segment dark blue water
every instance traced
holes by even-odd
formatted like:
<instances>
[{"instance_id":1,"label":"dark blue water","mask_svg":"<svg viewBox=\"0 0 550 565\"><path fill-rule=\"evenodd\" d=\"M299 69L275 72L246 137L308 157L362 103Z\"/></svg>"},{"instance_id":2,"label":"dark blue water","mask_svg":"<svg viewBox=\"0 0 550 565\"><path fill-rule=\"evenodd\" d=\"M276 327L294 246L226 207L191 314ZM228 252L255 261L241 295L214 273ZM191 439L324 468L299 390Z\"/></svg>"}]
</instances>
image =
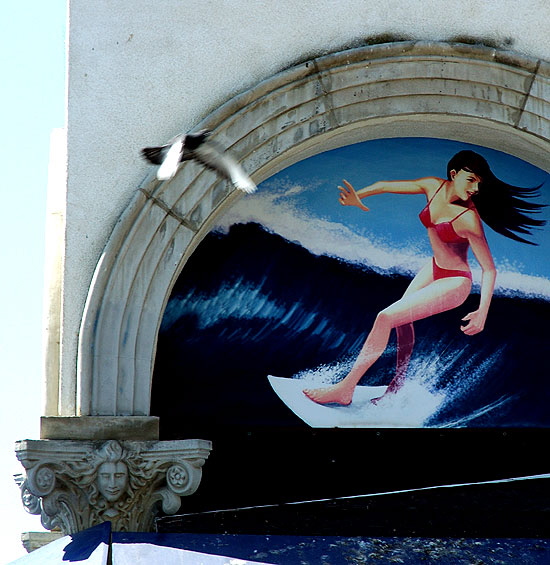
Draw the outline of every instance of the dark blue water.
<instances>
[{"instance_id":1,"label":"dark blue water","mask_svg":"<svg viewBox=\"0 0 550 565\"><path fill-rule=\"evenodd\" d=\"M267 384L267 374L291 378L304 373L320 382L334 382L343 376L361 346L379 310L398 299L411 279L407 275L378 273L335 257L314 255L301 246L266 231L257 224L234 225L227 233L210 233L188 261L173 290L160 329L153 385L152 413L176 428L189 431L203 425L246 426L299 426L303 425L281 402ZM415 323L416 342L407 380L442 400L420 425L426 427L548 427L550 423L549 337L550 303L545 298L516 295L494 296L485 331L469 338L460 331L461 317L477 308L479 296L473 293L462 307ZM386 385L392 379L395 362L395 345L393 335L385 353L363 378L361 385Z\"/></svg>"}]
</instances>

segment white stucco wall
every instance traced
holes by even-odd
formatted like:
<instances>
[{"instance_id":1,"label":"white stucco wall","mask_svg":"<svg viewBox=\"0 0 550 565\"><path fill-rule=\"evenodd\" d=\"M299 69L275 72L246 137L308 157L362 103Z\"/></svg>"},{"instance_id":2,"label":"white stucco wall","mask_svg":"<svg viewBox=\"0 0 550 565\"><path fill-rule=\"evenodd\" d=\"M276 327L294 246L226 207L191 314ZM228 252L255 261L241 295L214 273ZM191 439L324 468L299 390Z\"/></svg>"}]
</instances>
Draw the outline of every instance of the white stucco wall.
<instances>
[{"instance_id":1,"label":"white stucco wall","mask_svg":"<svg viewBox=\"0 0 550 565\"><path fill-rule=\"evenodd\" d=\"M279 0L271 2L247 0L164 0L157 2L138 0L97 1L70 0L69 31L67 143L68 162L66 182L51 183L51 189L65 194L65 235L63 253L61 330L62 334L60 396L74 396L78 333L84 305L94 270L115 223L150 168L138 155L142 146L161 143L180 132L189 129L225 101L280 70L311 57L362 44L369 38L386 33L404 39L443 40L471 37L536 58L550 60L550 35L546 32L550 21L550 3L544 0L466 0L461 2L445 0L384 0ZM58 399L52 397L46 403L45 413L56 414ZM65 397L64 406L75 404Z\"/></svg>"}]
</instances>

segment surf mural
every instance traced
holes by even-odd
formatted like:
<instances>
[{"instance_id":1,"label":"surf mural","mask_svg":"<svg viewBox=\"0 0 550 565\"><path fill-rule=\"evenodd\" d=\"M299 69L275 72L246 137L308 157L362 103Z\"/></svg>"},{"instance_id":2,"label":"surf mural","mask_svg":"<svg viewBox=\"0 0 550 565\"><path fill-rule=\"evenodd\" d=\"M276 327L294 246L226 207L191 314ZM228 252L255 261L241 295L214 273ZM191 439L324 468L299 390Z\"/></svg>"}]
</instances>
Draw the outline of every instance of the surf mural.
<instances>
[{"instance_id":1,"label":"surf mural","mask_svg":"<svg viewBox=\"0 0 550 565\"><path fill-rule=\"evenodd\" d=\"M399 346L393 329L385 346L354 386L351 402L322 396L349 375L380 312L398 300L421 271L433 277L432 257L438 253L431 225L417 216L423 209L449 224L469 206L462 201L444 202L440 184L418 191L402 186L394 193L376 194L360 201L370 209L340 204L338 187L344 178L359 189L381 180L447 178L447 162L459 151L472 150L486 158L494 174L511 185L526 187L540 186L540 196L528 202L550 204L550 186L547 173L506 153L448 140L420 138L400 138L369 141L322 153L289 167L261 184L257 193L240 199L222 218L189 259L171 293L160 329L153 383L152 410L170 429L191 431L211 426L434 428L550 427L548 361L550 306L550 227L534 227L529 238L536 246L512 240L484 226L486 241L498 273L483 331L464 331L472 319L463 319L480 308L483 268L489 261L481 243L463 246L460 241L476 229L466 222L454 223L453 257L467 258L473 275L446 276L441 286L462 294L452 307L438 309L414 322L414 347L397 388L385 395L396 374L396 360L410 336L403 334ZM528 217L549 221L550 209L542 208Z\"/></svg>"}]
</instances>

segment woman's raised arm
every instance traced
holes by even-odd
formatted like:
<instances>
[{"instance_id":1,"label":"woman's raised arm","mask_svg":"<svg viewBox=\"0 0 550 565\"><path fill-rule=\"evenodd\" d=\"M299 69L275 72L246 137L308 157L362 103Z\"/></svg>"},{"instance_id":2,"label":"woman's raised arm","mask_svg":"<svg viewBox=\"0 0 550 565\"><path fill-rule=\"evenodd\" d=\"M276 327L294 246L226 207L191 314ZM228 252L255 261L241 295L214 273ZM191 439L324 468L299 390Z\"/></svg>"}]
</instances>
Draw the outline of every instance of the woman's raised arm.
<instances>
[{"instance_id":1,"label":"woman's raised arm","mask_svg":"<svg viewBox=\"0 0 550 565\"><path fill-rule=\"evenodd\" d=\"M431 177L414 180L386 181L379 181L361 189L357 190L347 180L343 180L343 186L338 186L340 193L339 200L342 205L349 206L355 206L366 211L370 209L361 202L362 199L371 196L384 193L407 194L414 194L429 193L437 189L442 180Z\"/></svg>"}]
</instances>

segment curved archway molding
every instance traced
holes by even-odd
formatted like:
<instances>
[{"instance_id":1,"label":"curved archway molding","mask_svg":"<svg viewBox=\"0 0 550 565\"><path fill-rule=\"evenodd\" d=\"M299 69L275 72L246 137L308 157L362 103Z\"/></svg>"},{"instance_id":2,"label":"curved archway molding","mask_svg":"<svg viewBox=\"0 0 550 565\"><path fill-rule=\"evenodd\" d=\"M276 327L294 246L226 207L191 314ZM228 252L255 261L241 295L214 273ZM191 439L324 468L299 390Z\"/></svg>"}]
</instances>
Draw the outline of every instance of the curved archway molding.
<instances>
[{"instance_id":1,"label":"curved archway molding","mask_svg":"<svg viewBox=\"0 0 550 565\"><path fill-rule=\"evenodd\" d=\"M547 170L550 147L550 64L484 47L444 43L404 42L353 49L310 60L282 72L228 101L197 125L197 129L208 127L217 141L231 150L258 183L293 163L323 151L356 142L385 137L438 137L473 143L505 151ZM172 287L186 261L214 223L214 219L241 196L210 172L188 162L170 182L157 182L153 172L144 180L118 222L101 257L90 288L81 325L74 404L61 407L60 413L81 416L147 416L149 412L152 375L158 329Z\"/></svg>"}]
</instances>

